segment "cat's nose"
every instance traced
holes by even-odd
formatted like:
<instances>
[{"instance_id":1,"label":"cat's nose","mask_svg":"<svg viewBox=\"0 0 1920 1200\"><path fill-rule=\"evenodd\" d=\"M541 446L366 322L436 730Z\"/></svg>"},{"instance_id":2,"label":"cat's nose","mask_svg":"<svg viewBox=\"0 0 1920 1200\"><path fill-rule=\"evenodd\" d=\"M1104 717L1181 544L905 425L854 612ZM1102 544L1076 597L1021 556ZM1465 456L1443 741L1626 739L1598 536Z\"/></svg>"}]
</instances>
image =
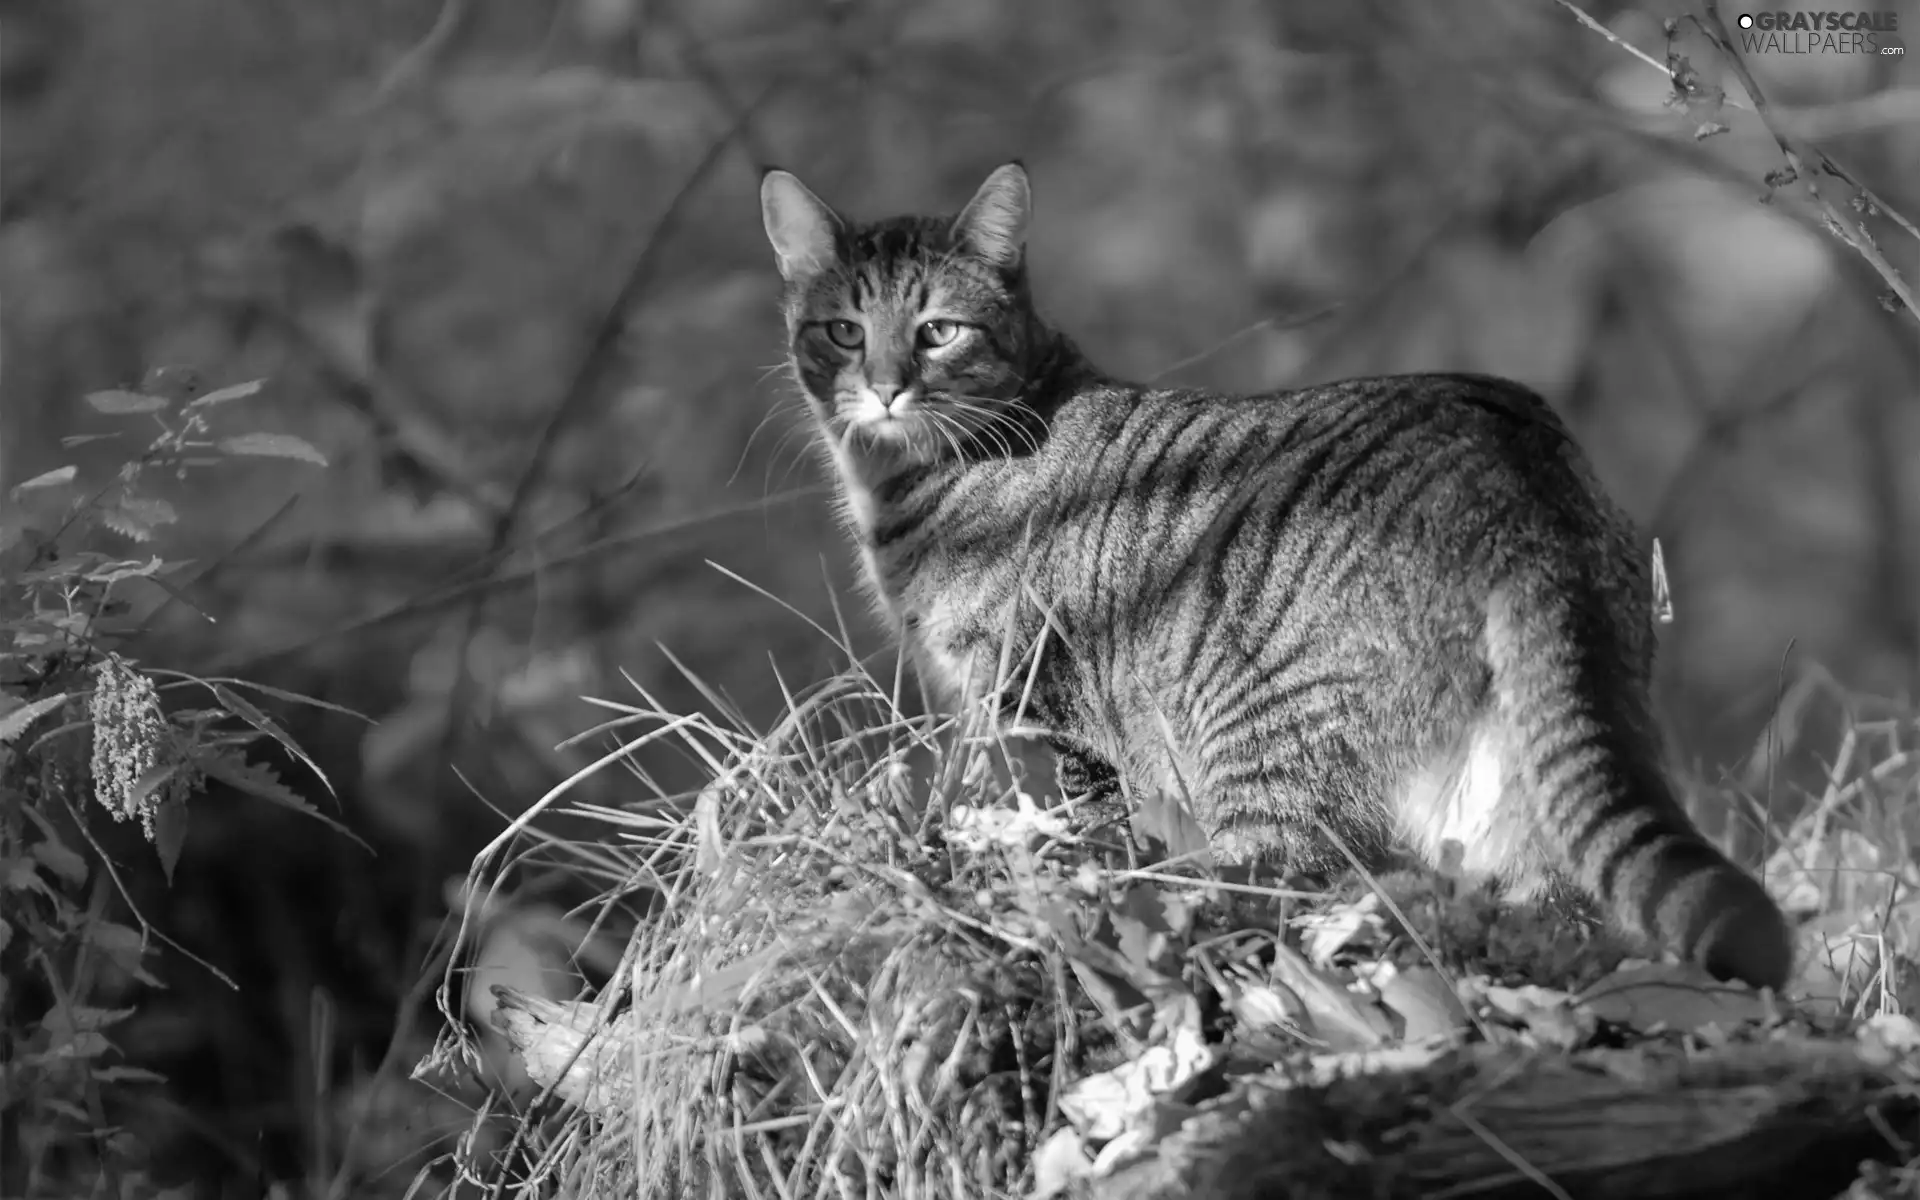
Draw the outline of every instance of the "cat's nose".
<instances>
[{"instance_id":1,"label":"cat's nose","mask_svg":"<svg viewBox=\"0 0 1920 1200\"><path fill-rule=\"evenodd\" d=\"M903 390L900 385L891 383L873 383L869 385L872 394L882 408L891 413L899 399Z\"/></svg>"}]
</instances>

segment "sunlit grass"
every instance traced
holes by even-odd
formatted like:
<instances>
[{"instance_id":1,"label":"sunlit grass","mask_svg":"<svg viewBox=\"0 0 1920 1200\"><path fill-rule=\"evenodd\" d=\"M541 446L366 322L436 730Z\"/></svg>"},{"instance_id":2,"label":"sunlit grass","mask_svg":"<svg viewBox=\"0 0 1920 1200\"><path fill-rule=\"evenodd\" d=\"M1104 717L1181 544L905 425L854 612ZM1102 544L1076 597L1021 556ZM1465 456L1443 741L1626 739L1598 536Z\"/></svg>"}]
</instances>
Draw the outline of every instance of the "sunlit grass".
<instances>
[{"instance_id":1,"label":"sunlit grass","mask_svg":"<svg viewBox=\"0 0 1920 1200\"><path fill-rule=\"evenodd\" d=\"M1310 1059L1323 1069L1433 1036L1389 991L1395 973L1444 998L1527 984L1578 994L1627 960L1629 949L1578 910L1515 908L1444 872L1399 869L1313 895L1220 876L1191 858L1146 863L1112 831L1088 831L1029 764L1031 750L971 713L927 715L905 701L906 671L876 673L857 663L844 635L827 632L852 665L804 692L781 687L785 714L771 729L754 729L709 691L709 713L671 713L644 689L574 741L609 749L535 805L477 859L463 897L473 919L521 856L571 864L603 894L578 920L635 929L606 987L568 1000L506 993L492 1023L509 1031L534 1082L513 1093L512 1145L475 1141L463 1169L495 1194L646 1197L1009 1196L1032 1194L1049 1139L1067 1129L1074 1082L1186 1044L1291 1070ZM1916 722L1852 701L1824 792L1790 796L1761 770L1692 793L1694 805L1723 804L1765 828L1767 882L1803 921L1804 970L1769 1025L1732 1000L1724 1021L1752 1026L1755 1037L1846 1039L1862 1020L1897 1011L1911 953ZM1479 1056L1576 1050L1497 1025L1469 1005L1441 1042L1480 1044ZM668 742L702 763L712 781L696 794L669 794L632 762L636 750ZM637 795L619 805L571 803L569 790L589 773L624 768ZM1358 921L1374 932L1335 959L1308 945L1329 922ZM594 822L604 836L567 842L539 832L547 814ZM482 1062L486 1051L454 1019L436 1057ZM441 1000L450 1017L472 1009L459 972L449 971ZM1007 655L995 666L1001 686L1020 689L1025 665ZM1687 1029L1616 1032L1648 1037L1649 1054Z\"/></svg>"}]
</instances>

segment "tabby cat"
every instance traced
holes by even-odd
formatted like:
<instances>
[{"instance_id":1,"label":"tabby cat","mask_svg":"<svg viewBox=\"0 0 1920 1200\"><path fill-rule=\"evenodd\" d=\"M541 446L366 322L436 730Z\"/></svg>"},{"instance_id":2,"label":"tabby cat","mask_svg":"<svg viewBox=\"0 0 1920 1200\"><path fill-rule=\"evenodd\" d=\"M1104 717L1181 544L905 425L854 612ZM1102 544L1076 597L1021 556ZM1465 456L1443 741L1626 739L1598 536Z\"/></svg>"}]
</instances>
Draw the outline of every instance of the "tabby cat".
<instances>
[{"instance_id":1,"label":"tabby cat","mask_svg":"<svg viewBox=\"0 0 1920 1200\"><path fill-rule=\"evenodd\" d=\"M1034 310L1024 260L1031 190L1016 162L994 170L957 217L901 216L865 224L844 220L789 172L770 170L761 183L762 215L782 273L792 367L805 391L875 598L932 686L955 701L1006 674L1003 647L1036 653L1000 690L1002 715L1046 728L1069 793L1148 789L1187 797L1218 854L1314 872L1380 858L1398 836L1434 862L1456 842L1468 871L1493 873L1522 895L1568 880L1602 903L1628 931L1694 959L1715 975L1778 988L1789 976L1793 943L1779 908L1690 824L1666 775L1648 693L1654 652L1648 558L1624 514L1605 496L1569 432L1543 399L1512 381L1457 373L1377 377L1249 397L1140 386L1104 375Z\"/></svg>"}]
</instances>

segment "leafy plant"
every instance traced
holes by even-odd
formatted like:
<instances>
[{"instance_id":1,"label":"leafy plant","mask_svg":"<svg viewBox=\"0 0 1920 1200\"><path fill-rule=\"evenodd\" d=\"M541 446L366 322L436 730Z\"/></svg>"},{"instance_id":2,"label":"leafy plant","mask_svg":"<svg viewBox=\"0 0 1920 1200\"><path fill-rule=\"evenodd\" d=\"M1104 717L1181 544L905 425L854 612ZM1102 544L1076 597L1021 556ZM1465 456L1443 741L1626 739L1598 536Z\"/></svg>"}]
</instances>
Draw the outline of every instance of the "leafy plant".
<instances>
[{"instance_id":1,"label":"leafy plant","mask_svg":"<svg viewBox=\"0 0 1920 1200\"><path fill-rule=\"evenodd\" d=\"M10 489L0 515L0 969L0 1193L12 1197L78 1194L84 1181L114 1180L120 1195L155 1194L136 1141L115 1126L108 1089L158 1080L158 1076L114 1061L113 1027L132 1013L141 988L156 985L148 963L163 935L142 916L94 829L102 810L116 822L138 822L170 882L186 841L190 800L211 779L249 795L326 820L268 764L248 759L248 748L269 741L327 781L279 723L241 693L246 683L144 667L125 651L157 606L139 607L141 580L161 604L183 596L170 580L185 564L156 553L127 557L127 543L144 547L180 518L163 485L239 458L272 458L326 465L319 450L290 433L224 433L215 426L222 407L259 394L259 380L204 392L182 371L152 372L141 389L94 392L86 403L107 416L149 419L156 428L148 444L103 482L88 481L77 464L45 472ZM66 446L125 436L118 433L67 438ZM273 689L254 689L282 700L305 700ZM131 923L110 919L116 899ZM181 692L201 706L167 703Z\"/></svg>"}]
</instances>

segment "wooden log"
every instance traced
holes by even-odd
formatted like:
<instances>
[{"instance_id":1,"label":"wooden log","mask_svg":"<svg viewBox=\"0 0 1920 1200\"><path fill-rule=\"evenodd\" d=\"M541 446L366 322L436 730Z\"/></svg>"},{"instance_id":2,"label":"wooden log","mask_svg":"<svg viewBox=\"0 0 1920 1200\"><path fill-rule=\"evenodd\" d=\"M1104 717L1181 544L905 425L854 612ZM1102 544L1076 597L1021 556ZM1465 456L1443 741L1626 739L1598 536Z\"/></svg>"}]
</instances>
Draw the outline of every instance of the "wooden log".
<instances>
[{"instance_id":1,"label":"wooden log","mask_svg":"<svg viewBox=\"0 0 1920 1200\"><path fill-rule=\"evenodd\" d=\"M1583 1200L1829 1199L1848 1187L1866 1158L1897 1160L1920 1151L1920 1107L1907 1069L1853 1043L1790 1040L1738 1045L1693 1054L1671 1046L1562 1055L1511 1047L1482 1046L1455 1052L1420 1070L1343 1078L1323 1086L1286 1087L1283 1081L1243 1082L1205 1106L1145 1158L1092 1185L1096 1200L1304 1200L1308 1198L1423 1197L1433 1200L1498 1200L1560 1196Z\"/></svg>"}]
</instances>

